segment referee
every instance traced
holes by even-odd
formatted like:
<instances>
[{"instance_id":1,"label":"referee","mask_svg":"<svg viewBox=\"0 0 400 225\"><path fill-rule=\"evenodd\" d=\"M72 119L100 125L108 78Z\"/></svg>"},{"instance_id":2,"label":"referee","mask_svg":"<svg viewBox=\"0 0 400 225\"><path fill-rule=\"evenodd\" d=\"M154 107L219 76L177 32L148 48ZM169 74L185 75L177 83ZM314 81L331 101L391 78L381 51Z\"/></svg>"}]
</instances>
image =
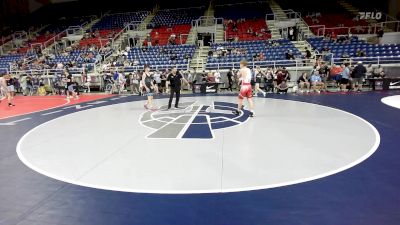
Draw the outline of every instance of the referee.
<instances>
[{"instance_id":1,"label":"referee","mask_svg":"<svg viewBox=\"0 0 400 225\"><path fill-rule=\"evenodd\" d=\"M175 105L176 110L178 107L182 82L184 82L188 85L188 81L178 72L176 67L173 67L170 74L168 75L167 80L169 82L170 90L170 96L169 100L168 109L172 108L171 107L172 102L174 94L175 92L176 96Z\"/></svg>"}]
</instances>

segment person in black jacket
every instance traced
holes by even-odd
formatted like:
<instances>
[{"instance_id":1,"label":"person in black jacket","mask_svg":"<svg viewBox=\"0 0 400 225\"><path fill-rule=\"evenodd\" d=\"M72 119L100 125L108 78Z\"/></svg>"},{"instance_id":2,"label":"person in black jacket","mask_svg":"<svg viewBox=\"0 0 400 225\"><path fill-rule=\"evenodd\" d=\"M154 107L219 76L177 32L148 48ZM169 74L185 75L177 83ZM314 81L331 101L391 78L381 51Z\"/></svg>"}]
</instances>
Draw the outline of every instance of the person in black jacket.
<instances>
[{"instance_id":1,"label":"person in black jacket","mask_svg":"<svg viewBox=\"0 0 400 225\"><path fill-rule=\"evenodd\" d=\"M187 80L178 72L176 67L173 67L170 74L168 75L167 80L169 82L170 90L170 96L168 105L168 109L170 109L171 108L172 100L175 92L176 98L175 103L175 107L177 110L179 102L180 94L181 89L182 81L186 83L187 85L189 84Z\"/></svg>"},{"instance_id":2,"label":"person in black jacket","mask_svg":"<svg viewBox=\"0 0 400 225\"><path fill-rule=\"evenodd\" d=\"M232 91L231 92L233 91L232 87L233 83L233 81L232 77L234 76L233 73L232 69L231 68L227 74L228 82L229 87L228 85L228 90Z\"/></svg>"},{"instance_id":3,"label":"person in black jacket","mask_svg":"<svg viewBox=\"0 0 400 225\"><path fill-rule=\"evenodd\" d=\"M365 76L366 72L367 72L365 67L363 66L362 62L358 62L358 65L353 69L352 76L352 88L355 92L356 91L355 87L357 84L357 91L361 91L362 90L362 86Z\"/></svg>"}]
</instances>

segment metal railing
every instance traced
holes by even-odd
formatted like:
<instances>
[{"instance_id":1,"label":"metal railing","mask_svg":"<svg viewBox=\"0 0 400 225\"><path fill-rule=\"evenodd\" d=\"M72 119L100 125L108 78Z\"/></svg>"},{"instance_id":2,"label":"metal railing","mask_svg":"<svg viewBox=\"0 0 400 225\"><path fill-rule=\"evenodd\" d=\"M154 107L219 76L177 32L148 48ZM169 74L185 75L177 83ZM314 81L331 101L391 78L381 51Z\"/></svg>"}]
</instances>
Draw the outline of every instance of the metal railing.
<instances>
[{"instance_id":1,"label":"metal railing","mask_svg":"<svg viewBox=\"0 0 400 225\"><path fill-rule=\"evenodd\" d=\"M351 65L357 64L360 60L364 65L371 64L377 65L388 64L400 64L400 56L378 56L374 57L360 57L340 58L332 58L332 63L335 64L349 63ZM393 58L396 57L398 58Z\"/></svg>"},{"instance_id":2,"label":"metal railing","mask_svg":"<svg viewBox=\"0 0 400 225\"><path fill-rule=\"evenodd\" d=\"M277 18L275 14L273 13L269 14L266 14L265 19L266 21L273 20L277 20Z\"/></svg>"},{"instance_id":3,"label":"metal railing","mask_svg":"<svg viewBox=\"0 0 400 225\"><path fill-rule=\"evenodd\" d=\"M301 15L301 13L299 12L295 12L295 11L291 9L286 9L288 10L282 10L285 14L288 19L298 19L302 18Z\"/></svg>"},{"instance_id":4,"label":"metal railing","mask_svg":"<svg viewBox=\"0 0 400 225\"><path fill-rule=\"evenodd\" d=\"M321 27L317 29L316 35L319 36L323 36L328 33L332 32L339 33L347 33L345 34L352 33L357 33L358 30L360 34L376 34L379 29L381 28L380 24L374 24L376 25L364 26L342 27L326 27L325 25L321 25L311 26L309 27Z\"/></svg>"},{"instance_id":5,"label":"metal railing","mask_svg":"<svg viewBox=\"0 0 400 225\"><path fill-rule=\"evenodd\" d=\"M57 68L47 69L28 69L26 70L14 69L11 68L7 71L11 74L16 76L25 75L38 75L43 76L58 75L62 73L65 69L66 68L61 69ZM97 73L97 67L95 63L84 63L84 66L80 67L70 68L68 68L69 73L72 74L80 74L84 73L87 68L90 69L91 74L92 73Z\"/></svg>"},{"instance_id":6,"label":"metal railing","mask_svg":"<svg viewBox=\"0 0 400 225\"><path fill-rule=\"evenodd\" d=\"M254 61L250 61L249 60L248 65L251 69L257 66L266 67L271 67L275 68L280 66L283 67L299 67L310 66L315 64L315 59L307 59L297 58L294 60L276 60ZM206 64L206 68L213 68L217 69L226 68L238 69L239 67L239 61L235 62L228 62L208 63Z\"/></svg>"},{"instance_id":7,"label":"metal railing","mask_svg":"<svg viewBox=\"0 0 400 225\"><path fill-rule=\"evenodd\" d=\"M139 71L143 71L144 69L144 65L137 65L135 66L112 66L105 68L107 69L103 69L98 73L109 73L113 71L117 71L125 73L129 73ZM187 64L180 64L160 65L151 65L150 69L152 70L150 71L161 71L167 69L171 69L172 67L176 67L181 70L183 69L186 70L190 70L189 63L185 63Z\"/></svg>"},{"instance_id":8,"label":"metal railing","mask_svg":"<svg viewBox=\"0 0 400 225\"><path fill-rule=\"evenodd\" d=\"M317 56L322 56L323 59L321 60L329 65L338 64L349 63L350 65L357 64L360 60L364 65L369 64L379 65L384 64L400 64L400 56L397 56L397 58L389 56L385 57L381 56L373 57L360 57L338 58L334 58L332 53L327 54L317 54ZM292 67L298 69L302 67L306 67L313 66L317 63L316 59L309 59L297 58L294 60L286 60L264 61L249 61L248 64L251 69L257 66L266 67L271 67L275 68L279 66L284 67ZM230 62L206 63L206 69L208 68L217 69L226 68L239 69L239 61L236 62ZM328 56L325 61L324 56Z\"/></svg>"}]
</instances>

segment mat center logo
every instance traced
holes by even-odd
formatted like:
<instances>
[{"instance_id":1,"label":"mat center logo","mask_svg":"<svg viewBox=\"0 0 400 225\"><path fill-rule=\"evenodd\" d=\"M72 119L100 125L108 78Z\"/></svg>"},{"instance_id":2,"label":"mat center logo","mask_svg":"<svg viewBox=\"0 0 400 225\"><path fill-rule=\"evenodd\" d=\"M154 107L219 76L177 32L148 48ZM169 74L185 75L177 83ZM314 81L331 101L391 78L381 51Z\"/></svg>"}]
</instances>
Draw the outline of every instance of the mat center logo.
<instances>
[{"instance_id":1,"label":"mat center logo","mask_svg":"<svg viewBox=\"0 0 400 225\"><path fill-rule=\"evenodd\" d=\"M250 111L244 109L239 116L232 114L232 110L236 109L237 105L233 103L223 102L213 102L212 106L208 105L198 104L195 102L187 102L180 104L181 109L167 110L167 106L163 106L157 111L147 111L141 115L139 122L144 126L154 129L155 131L149 134L146 138L157 139L209 139L214 138L213 130L221 129L238 125L248 120Z\"/></svg>"}]
</instances>

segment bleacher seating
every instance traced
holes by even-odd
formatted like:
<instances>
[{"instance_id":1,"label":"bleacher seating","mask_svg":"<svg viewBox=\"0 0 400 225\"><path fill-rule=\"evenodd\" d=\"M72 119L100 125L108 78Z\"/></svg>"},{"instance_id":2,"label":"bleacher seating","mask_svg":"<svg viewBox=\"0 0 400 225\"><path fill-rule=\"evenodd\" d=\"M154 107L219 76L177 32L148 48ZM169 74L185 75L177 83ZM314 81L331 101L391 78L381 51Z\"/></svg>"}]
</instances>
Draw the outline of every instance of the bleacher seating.
<instances>
[{"instance_id":1,"label":"bleacher seating","mask_svg":"<svg viewBox=\"0 0 400 225\"><path fill-rule=\"evenodd\" d=\"M138 62L137 66L142 67L147 64L151 65L152 69L164 69L169 68L174 65L180 65L179 68L182 69L186 69L189 61L188 59L185 59L185 56L192 58L195 51L195 45L179 45L173 46L169 45L167 46L155 46L143 48L134 48L129 52L127 57L129 61L134 62L137 60ZM176 54L176 60L172 60L171 57ZM161 51L164 50L164 53Z\"/></svg>"},{"instance_id":2,"label":"bleacher seating","mask_svg":"<svg viewBox=\"0 0 400 225\"><path fill-rule=\"evenodd\" d=\"M61 55L56 55L54 59L48 60L49 63L55 63L53 64L62 63L65 65L65 64L73 61L78 65L78 67L82 66L83 62L84 64L85 62L83 57L79 57L81 56L81 54L91 53L91 55L90 60L85 63L89 63L95 63L96 59L95 60L95 56L92 52L85 50L72 50L67 56Z\"/></svg>"},{"instance_id":3,"label":"bleacher seating","mask_svg":"<svg viewBox=\"0 0 400 225\"><path fill-rule=\"evenodd\" d=\"M13 63L22 60L24 56L20 54L16 54L18 55L10 55L0 56L0 74L6 73L10 68L10 63Z\"/></svg>"},{"instance_id":4,"label":"bleacher seating","mask_svg":"<svg viewBox=\"0 0 400 225\"><path fill-rule=\"evenodd\" d=\"M204 7L196 7L196 8L174 9L167 9L158 11L154 17L151 21L149 25L149 28L157 28L163 26L167 26L171 27L175 25L191 24L192 20L195 20L204 15L205 10Z\"/></svg>"},{"instance_id":5,"label":"bleacher seating","mask_svg":"<svg viewBox=\"0 0 400 225\"><path fill-rule=\"evenodd\" d=\"M92 27L91 31L98 30L112 30L121 29L125 27L127 23L134 22L139 22L145 19L149 13L148 11L142 11L140 12L133 12L129 13L117 14L106 15Z\"/></svg>"},{"instance_id":6,"label":"bleacher seating","mask_svg":"<svg viewBox=\"0 0 400 225\"><path fill-rule=\"evenodd\" d=\"M93 26L89 32L94 31L98 31L100 36L93 38L88 38L84 39L79 42L79 46L84 47L94 45L98 47L103 47L109 43L109 38L112 38L120 31L129 23L134 22L138 22L142 21L146 18L149 13L148 11L143 11L139 12L135 12L115 14L106 15L99 21Z\"/></svg>"},{"instance_id":7,"label":"bleacher seating","mask_svg":"<svg viewBox=\"0 0 400 225\"><path fill-rule=\"evenodd\" d=\"M152 45L157 45L157 41L159 46L160 45L166 45L168 42L169 37L173 34L177 35L176 36L176 44L181 44L181 40L182 38L182 44L185 44L187 39L187 33L188 35L191 28L191 25L175 25L169 28L167 26L163 26L158 28L153 29L150 34L152 42ZM147 41L145 40L143 45L147 45ZM186 34L181 36L181 39L180 38L181 33L182 34Z\"/></svg>"},{"instance_id":8,"label":"bleacher seating","mask_svg":"<svg viewBox=\"0 0 400 225\"><path fill-rule=\"evenodd\" d=\"M249 19L242 22L236 23L237 25L237 30L236 32L233 28L233 23L228 23L228 20L225 20L225 23L227 39L231 39L233 40L236 36L240 41L261 40L271 39L271 34L267 33L268 27L266 23L265 19ZM248 28L252 28L252 29L254 33L248 33Z\"/></svg>"},{"instance_id":9,"label":"bleacher seating","mask_svg":"<svg viewBox=\"0 0 400 225\"><path fill-rule=\"evenodd\" d=\"M363 61L374 64L378 62L378 56L380 59L379 63L398 63L400 59L400 44L385 44L381 45L368 43L362 40L358 40L357 38L352 38L351 42L346 44L325 40L321 37L309 38L308 41L316 50L321 51L325 47L329 48L330 52L332 53L334 58L341 58L346 53L356 61ZM358 49L366 53L365 57L358 57L357 53ZM336 61L337 63L342 61L342 59L337 59Z\"/></svg>"},{"instance_id":10,"label":"bleacher seating","mask_svg":"<svg viewBox=\"0 0 400 225\"><path fill-rule=\"evenodd\" d=\"M110 42L109 39L113 37L119 32L120 32L120 29L116 29L114 30L101 30L97 31L99 35L98 37L94 37L94 38L91 37L80 40L79 45L80 47L84 47L94 45L99 48L105 46Z\"/></svg>"},{"instance_id":11,"label":"bleacher seating","mask_svg":"<svg viewBox=\"0 0 400 225\"><path fill-rule=\"evenodd\" d=\"M286 66L291 66L295 65L295 62L290 60L286 60L286 56L285 53L291 50L293 55L297 58L301 58L302 56L300 52L290 41L281 39L276 41L280 45L273 47L269 41L252 41L234 42L218 43L210 45L213 52L223 48L227 50L228 52L234 49L245 49L246 53L244 54L227 54L227 56L218 57L208 56L206 68L209 69L225 68L223 69L232 68L233 65L238 68L240 59L246 59L250 62L254 62L253 58L255 54L263 53L265 58L264 60L260 61L255 61L254 65L259 66L269 66L273 65L273 62L265 62L267 61L282 60L279 65Z\"/></svg>"}]
</instances>

